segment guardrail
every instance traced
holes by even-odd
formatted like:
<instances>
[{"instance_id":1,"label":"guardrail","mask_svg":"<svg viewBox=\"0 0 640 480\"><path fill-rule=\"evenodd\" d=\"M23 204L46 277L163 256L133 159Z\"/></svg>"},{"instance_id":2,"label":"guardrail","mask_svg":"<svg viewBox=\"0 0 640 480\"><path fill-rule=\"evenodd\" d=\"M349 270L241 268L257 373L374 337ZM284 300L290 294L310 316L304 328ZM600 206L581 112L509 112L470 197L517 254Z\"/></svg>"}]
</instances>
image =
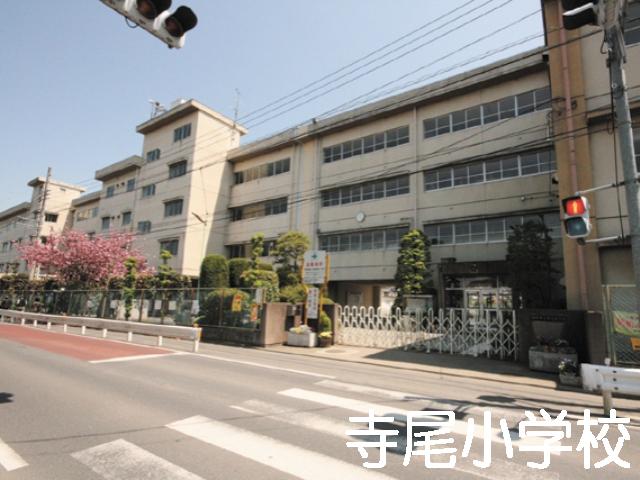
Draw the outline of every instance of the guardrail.
<instances>
[{"instance_id":1,"label":"guardrail","mask_svg":"<svg viewBox=\"0 0 640 480\"><path fill-rule=\"evenodd\" d=\"M39 323L44 324L49 331L53 325L63 325L63 330L66 334L69 326L81 328L81 334L85 336L87 328L102 330L102 338L107 338L109 331L127 333L128 342L133 342L133 334L157 336L157 346L162 346L164 338L174 338L193 341L193 352L198 352L201 335L201 328L169 325L159 325L125 321L83 317L76 317L35 313L12 310L0 309L0 322L5 322L7 319L18 322L22 325L27 325L27 322L32 322L33 327L37 327Z\"/></svg>"},{"instance_id":2,"label":"guardrail","mask_svg":"<svg viewBox=\"0 0 640 480\"><path fill-rule=\"evenodd\" d=\"M640 396L640 369L636 369L617 367L613 367L604 365L582 364L581 369L581 373L583 380L583 386L586 390L601 391L603 398L603 403L605 414L609 415L610 411L613 407L613 393L628 395L635 395Z\"/></svg>"}]
</instances>

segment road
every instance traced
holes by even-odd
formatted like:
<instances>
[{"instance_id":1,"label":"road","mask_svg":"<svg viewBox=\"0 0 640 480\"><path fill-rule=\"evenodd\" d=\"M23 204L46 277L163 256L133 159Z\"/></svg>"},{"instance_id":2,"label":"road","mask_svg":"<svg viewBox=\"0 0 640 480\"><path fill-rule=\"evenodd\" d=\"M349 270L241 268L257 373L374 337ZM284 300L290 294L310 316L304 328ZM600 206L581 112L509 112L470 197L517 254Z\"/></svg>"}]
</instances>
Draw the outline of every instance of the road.
<instances>
[{"instance_id":1,"label":"road","mask_svg":"<svg viewBox=\"0 0 640 480\"><path fill-rule=\"evenodd\" d=\"M621 448L620 457L631 464L631 470L613 464L600 469L584 470L582 453L575 451L582 430L571 417L571 438L562 442L574 451L550 455L551 466L543 471L527 467L527 462L541 462L544 453L520 449L543 449L540 439L518 439L517 428L525 409L547 408L555 416L562 407L575 416L590 407L595 415L602 415L598 396L462 378L446 378L432 374L217 345L203 345L200 354L133 346L116 342L41 331L27 327L0 325L0 478L9 480L254 479L418 479L430 475L436 478L553 480L557 479L636 478L640 460L640 402L622 401L623 413L636 417L628 429L631 439ZM412 412L456 409L456 417L451 434L432 438L451 438L453 443L432 448L457 448L455 468L428 470L417 446L405 467L407 418ZM376 429L400 431L386 439L398 445L389 447L384 469L362 468L363 461L379 462L379 448L367 448L369 458L363 460L357 448L347 448L347 441L376 441L379 437L346 434L346 430L367 429L367 424L349 423L349 416L365 417L371 409L378 416L392 416L394 420L375 424ZM499 418L505 418L513 448L513 459L507 459ZM472 463L483 459L486 445L491 446L492 464L484 470ZM483 410L490 407L493 413L491 429L484 430ZM607 457L602 445L592 453L592 464ZM432 455L433 463L448 462L449 454ZM607 437L614 446L619 434L614 425ZM442 422L445 418L432 415L420 421ZM476 423L471 435L466 435L470 418ZM413 432L435 431L433 427L416 427ZM472 448L463 456L467 440Z\"/></svg>"}]
</instances>

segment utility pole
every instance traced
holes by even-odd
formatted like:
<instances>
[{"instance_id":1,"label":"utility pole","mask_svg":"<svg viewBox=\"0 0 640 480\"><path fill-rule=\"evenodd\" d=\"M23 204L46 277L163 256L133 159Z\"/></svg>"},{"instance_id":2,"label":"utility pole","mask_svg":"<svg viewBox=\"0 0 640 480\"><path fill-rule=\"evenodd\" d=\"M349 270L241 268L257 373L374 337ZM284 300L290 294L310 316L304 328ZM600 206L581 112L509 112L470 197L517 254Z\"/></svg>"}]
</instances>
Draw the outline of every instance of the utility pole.
<instances>
[{"instance_id":1,"label":"utility pole","mask_svg":"<svg viewBox=\"0 0 640 480\"><path fill-rule=\"evenodd\" d=\"M637 180L638 174L635 158L632 123L629 105L626 81L623 66L626 61L626 51L622 27L626 2L621 2L614 12L610 12L615 16L605 27L605 40L608 46L608 64L611 74L611 87L615 104L615 125L617 129L623 169L630 235L632 258L636 292L636 301L640 312L640 193Z\"/></svg>"},{"instance_id":2,"label":"utility pole","mask_svg":"<svg viewBox=\"0 0 640 480\"><path fill-rule=\"evenodd\" d=\"M39 201L39 208L36 220L36 225L35 238L33 242L40 243L40 234L45 217L45 208L49 185L51 179L52 169L51 167L48 167L47 174L46 178ZM39 268L37 265L32 265L29 274L29 279L32 280L35 278Z\"/></svg>"}]
</instances>

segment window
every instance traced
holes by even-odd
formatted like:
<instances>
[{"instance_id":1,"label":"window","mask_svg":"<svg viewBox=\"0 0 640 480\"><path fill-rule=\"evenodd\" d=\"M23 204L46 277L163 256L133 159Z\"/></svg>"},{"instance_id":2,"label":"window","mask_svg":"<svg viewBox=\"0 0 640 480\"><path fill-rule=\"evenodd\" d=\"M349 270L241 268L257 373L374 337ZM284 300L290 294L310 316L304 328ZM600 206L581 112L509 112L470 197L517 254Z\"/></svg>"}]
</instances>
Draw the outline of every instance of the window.
<instances>
[{"instance_id":1,"label":"window","mask_svg":"<svg viewBox=\"0 0 640 480\"><path fill-rule=\"evenodd\" d=\"M372 230L367 230L336 234L328 234L320 236L320 245L321 249L333 252L339 252L390 249L397 249L401 239L408 231L408 227L393 227L391 228Z\"/></svg>"},{"instance_id":2,"label":"window","mask_svg":"<svg viewBox=\"0 0 640 480\"><path fill-rule=\"evenodd\" d=\"M634 144L634 148L636 164L637 170L640 171L640 129L638 128L637 128L633 130Z\"/></svg>"},{"instance_id":3,"label":"window","mask_svg":"<svg viewBox=\"0 0 640 480\"><path fill-rule=\"evenodd\" d=\"M235 245L229 245L228 247L229 253L229 257L232 258L241 258L245 257L245 245L243 244L239 244Z\"/></svg>"},{"instance_id":4,"label":"window","mask_svg":"<svg viewBox=\"0 0 640 480\"><path fill-rule=\"evenodd\" d=\"M113 185L108 187L107 186L106 194L106 198L110 198L114 196L115 192L115 186Z\"/></svg>"},{"instance_id":5,"label":"window","mask_svg":"<svg viewBox=\"0 0 640 480\"><path fill-rule=\"evenodd\" d=\"M45 222L52 223L56 223L58 219L58 214L49 213L45 213Z\"/></svg>"},{"instance_id":6,"label":"window","mask_svg":"<svg viewBox=\"0 0 640 480\"><path fill-rule=\"evenodd\" d=\"M424 119L423 124L423 135L425 139L485 124L489 124L497 121L523 115L550 107L550 87L545 87L505 98L495 101L486 103L481 106L476 106L454 112L434 118ZM640 30L638 36L640 37Z\"/></svg>"},{"instance_id":7,"label":"window","mask_svg":"<svg viewBox=\"0 0 640 480\"><path fill-rule=\"evenodd\" d=\"M101 220L101 228L103 231L108 230L109 230L110 226L110 217L103 217Z\"/></svg>"},{"instance_id":8,"label":"window","mask_svg":"<svg viewBox=\"0 0 640 480\"><path fill-rule=\"evenodd\" d=\"M640 2L635 1L628 4L625 21L624 22L624 37L626 45L630 45L640 43Z\"/></svg>"},{"instance_id":9,"label":"window","mask_svg":"<svg viewBox=\"0 0 640 480\"><path fill-rule=\"evenodd\" d=\"M334 206L395 196L403 194L407 194L410 192L409 175L397 176L388 179L354 185L322 191L321 198L321 205L324 207Z\"/></svg>"},{"instance_id":10,"label":"window","mask_svg":"<svg viewBox=\"0 0 640 480\"><path fill-rule=\"evenodd\" d=\"M151 222L149 221L139 221L137 225L137 232L140 234L145 234L150 232L151 230Z\"/></svg>"},{"instance_id":11,"label":"window","mask_svg":"<svg viewBox=\"0 0 640 480\"><path fill-rule=\"evenodd\" d=\"M235 207L231 209L231 221L237 221L247 219L281 214L287 212L288 204L287 206L288 201L287 197L284 197L276 199L247 205L240 207Z\"/></svg>"},{"instance_id":12,"label":"window","mask_svg":"<svg viewBox=\"0 0 640 480\"><path fill-rule=\"evenodd\" d=\"M428 224L424 226L424 232L433 245L465 244L495 242L506 242L511 232L513 226L522 224L529 221L543 222L550 230L550 238L562 238L560 217L558 211L531 215L524 215L455 222L439 224Z\"/></svg>"},{"instance_id":13,"label":"window","mask_svg":"<svg viewBox=\"0 0 640 480\"><path fill-rule=\"evenodd\" d=\"M160 241L160 252L164 251L168 251L171 255L176 256L178 255L179 240L177 239L171 239L169 240L164 240Z\"/></svg>"},{"instance_id":14,"label":"window","mask_svg":"<svg viewBox=\"0 0 640 480\"><path fill-rule=\"evenodd\" d=\"M142 195L141 193L142 198L145 198L150 197L155 195L156 191L156 186L155 184L151 184L143 187L142 188Z\"/></svg>"},{"instance_id":15,"label":"window","mask_svg":"<svg viewBox=\"0 0 640 480\"><path fill-rule=\"evenodd\" d=\"M178 177L183 176L187 173L187 161L183 160L173 164L169 165L169 177L170 179Z\"/></svg>"},{"instance_id":16,"label":"window","mask_svg":"<svg viewBox=\"0 0 640 480\"><path fill-rule=\"evenodd\" d=\"M174 130L174 142L177 142L185 139L191 136L191 124L187 124Z\"/></svg>"},{"instance_id":17,"label":"window","mask_svg":"<svg viewBox=\"0 0 640 480\"><path fill-rule=\"evenodd\" d=\"M323 148L323 159L324 163L328 163L360 155L387 148L391 148L408 143L410 142L409 125L391 129L384 132L379 133L341 143L336 145Z\"/></svg>"},{"instance_id":18,"label":"window","mask_svg":"<svg viewBox=\"0 0 640 480\"><path fill-rule=\"evenodd\" d=\"M135 188L135 180L134 178L128 180L126 186L126 191L129 192L133 191Z\"/></svg>"},{"instance_id":19,"label":"window","mask_svg":"<svg viewBox=\"0 0 640 480\"><path fill-rule=\"evenodd\" d=\"M131 224L132 218L132 212L128 211L122 213L122 226L126 226Z\"/></svg>"},{"instance_id":20,"label":"window","mask_svg":"<svg viewBox=\"0 0 640 480\"><path fill-rule=\"evenodd\" d=\"M97 217L99 209L97 208L99 207L95 207L91 209L91 217L93 218Z\"/></svg>"},{"instance_id":21,"label":"window","mask_svg":"<svg viewBox=\"0 0 640 480\"><path fill-rule=\"evenodd\" d=\"M178 199L174 200L168 201L164 203L164 217L168 217L181 215L183 210L183 199Z\"/></svg>"},{"instance_id":22,"label":"window","mask_svg":"<svg viewBox=\"0 0 640 480\"><path fill-rule=\"evenodd\" d=\"M160 149L153 149L155 150L148 151L146 155L146 160L149 162L155 161L160 159L161 153Z\"/></svg>"},{"instance_id":23,"label":"window","mask_svg":"<svg viewBox=\"0 0 640 480\"><path fill-rule=\"evenodd\" d=\"M286 158L281 160L253 167L243 171L235 172L234 175L234 183L239 184L265 177L277 175L291 171L290 170L290 159Z\"/></svg>"},{"instance_id":24,"label":"window","mask_svg":"<svg viewBox=\"0 0 640 480\"><path fill-rule=\"evenodd\" d=\"M429 170L424 172L424 191L429 191L458 186L480 183L521 176L537 174L555 171L556 167L554 151L550 149L527 152L514 156L488 160L481 160L462 165Z\"/></svg>"},{"instance_id":25,"label":"window","mask_svg":"<svg viewBox=\"0 0 640 480\"><path fill-rule=\"evenodd\" d=\"M285 197L275 200L269 201L265 203L265 208L264 215L266 216L275 215L287 212L287 198Z\"/></svg>"}]
</instances>

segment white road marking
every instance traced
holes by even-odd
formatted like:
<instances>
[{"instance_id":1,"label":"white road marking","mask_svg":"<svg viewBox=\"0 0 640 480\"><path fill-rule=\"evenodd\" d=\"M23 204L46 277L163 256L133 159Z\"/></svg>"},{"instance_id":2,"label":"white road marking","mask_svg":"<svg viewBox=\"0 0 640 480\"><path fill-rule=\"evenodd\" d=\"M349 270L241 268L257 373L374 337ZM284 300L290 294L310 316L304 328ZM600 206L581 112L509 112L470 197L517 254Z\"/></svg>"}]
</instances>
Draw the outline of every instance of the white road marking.
<instances>
[{"instance_id":1,"label":"white road marking","mask_svg":"<svg viewBox=\"0 0 640 480\"><path fill-rule=\"evenodd\" d=\"M280 367L264 364L242 360L239 360L222 357L206 354L190 354L192 355L224 362L233 363L257 367L271 370L282 371L315 377L329 379L335 379L335 377L328 375L288 368Z\"/></svg>"},{"instance_id":2,"label":"white road marking","mask_svg":"<svg viewBox=\"0 0 640 480\"><path fill-rule=\"evenodd\" d=\"M231 405L230 408L246 413L253 415L260 415L260 412L255 411L244 407L235 405Z\"/></svg>"},{"instance_id":3,"label":"white road marking","mask_svg":"<svg viewBox=\"0 0 640 480\"><path fill-rule=\"evenodd\" d=\"M7 471L12 471L28 466L28 463L23 460L15 451L0 439L0 465Z\"/></svg>"},{"instance_id":4,"label":"white road marking","mask_svg":"<svg viewBox=\"0 0 640 480\"><path fill-rule=\"evenodd\" d=\"M167 425L167 427L204 442L304 480L348 479L365 477L372 480L392 480L389 476L341 461L320 453L313 452L291 444L286 443L201 416L196 416Z\"/></svg>"},{"instance_id":5,"label":"white road marking","mask_svg":"<svg viewBox=\"0 0 640 480\"><path fill-rule=\"evenodd\" d=\"M203 478L157 456L123 439L115 441L74 453L71 456L88 467L107 480L129 480L133 479L158 480L204 480Z\"/></svg>"},{"instance_id":6,"label":"white road marking","mask_svg":"<svg viewBox=\"0 0 640 480\"><path fill-rule=\"evenodd\" d=\"M427 408L431 410L460 410L467 414L471 414L482 417L485 410L489 410L497 416L511 422L517 422L524 417L524 411L519 413L506 409L502 408L471 406L461 405L457 403L439 402L423 394L410 393L392 390L383 389L369 386L347 383L331 380L320 380L316 385L335 390L344 391L351 393L356 393L390 400L407 402L410 401L429 401Z\"/></svg>"},{"instance_id":7,"label":"white road marking","mask_svg":"<svg viewBox=\"0 0 640 480\"><path fill-rule=\"evenodd\" d=\"M472 466L472 464L463 464L457 463L455 469L477 477L489 480L511 480L516 479L539 480L559 480L559 474L554 472L536 470L513 462L509 462L502 460L492 459L491 466L486 469L482 469Z\"/></svg>"},{"instance_id":8,"label":"white road marking","mask_svg":"<svg viewBox=\"0 0 640 480\"><path fill-rule=\"evenodd\" d=\"M112 363L134 361L171 356L180 355L188 355L188 352L169 352L161 354L145 354L141 355L129 356L118 357L100 360L89 361L89 363L93 364Z\"/></svg>"},{"instance_id":9,"label":"white road marking","mask_svg":"<svg viewBox=\"0 0 640 480\"><path fill-rule=\"evenodd\" d=\"M405 409L393 407L362 401L350 398L341 397L314 391L296 388L290 389L278 392L280 395L312 402L332 407L340 408L367 415L372 409L376 416L383 416L393 414L396 419L404 420L411 412ZM466 436L467 432L467 422L459 420L455 420L452 425L446 425L455 434ZM519 445L542 445L545 439L532 437L523 440L513 439ZM492 442L503 443L504 441L500 428L491 428L491 438ZM482 440L484 437L483 429L476 426L473 436ZM555 455L560 454L557 452L553 452Z\"/></svg>"}]
</instances>

